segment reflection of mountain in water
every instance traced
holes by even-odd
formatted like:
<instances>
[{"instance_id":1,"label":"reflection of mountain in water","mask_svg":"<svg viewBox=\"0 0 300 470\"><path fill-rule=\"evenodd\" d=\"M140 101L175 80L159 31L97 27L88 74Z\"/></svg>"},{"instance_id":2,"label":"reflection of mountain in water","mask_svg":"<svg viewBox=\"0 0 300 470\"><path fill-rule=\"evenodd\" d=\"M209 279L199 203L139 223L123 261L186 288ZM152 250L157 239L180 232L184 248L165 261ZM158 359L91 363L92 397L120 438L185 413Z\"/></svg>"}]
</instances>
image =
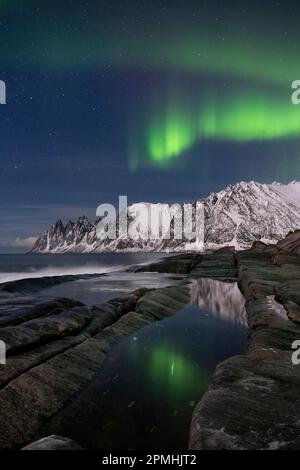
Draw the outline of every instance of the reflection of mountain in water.
<instances>
[{"instance_id":1,"label":"reflection of mountain in water","mask_svg":"<svg viewBox=\"0 0 300 470\"><path fill-rule=\"evenodd\" d=\"M206 278L195 280L193 280L190 285L191 297L191 303L200 307L205 308L210 311L212 315L223 320L229 321L240 326L247 327L247 319L244 304L244 299L238 288L237 283L228 283Z\"/></svg>"}]
</instances>

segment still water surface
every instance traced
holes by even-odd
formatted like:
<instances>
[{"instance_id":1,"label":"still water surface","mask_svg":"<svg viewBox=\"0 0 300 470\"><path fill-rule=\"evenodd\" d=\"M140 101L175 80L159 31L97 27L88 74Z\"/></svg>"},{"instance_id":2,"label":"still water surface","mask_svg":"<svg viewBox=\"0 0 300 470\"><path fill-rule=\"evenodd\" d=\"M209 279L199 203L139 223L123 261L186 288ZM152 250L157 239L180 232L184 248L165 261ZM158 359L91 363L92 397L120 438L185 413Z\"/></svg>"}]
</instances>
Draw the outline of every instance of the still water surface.
<instances>
[{"instance_id":1,"label":"still water surface","mask_svg":"<svg viewBox=\"0 0 300 470\"><path fill-rule=\"evenodd\" d=\"M44 431L45 435L52 433L60 434L73 438L86 448L99 449L186 449L188 444L189 426L193 408L208 388L209 382L216 365L230 356L245 353L247 332L244 302L236 284L230 284L208 279L201 279L192 283L190 287L191 298L190 303L172 316L143 328L136 333L124 339L111 350L93 382L66 409L53 419Z\"/></svg>"},{"instance_id":2,"label":"still water surface","mask_svg":"<svg viewBox=\"0 0 300 470\"><path fill-rule=\"evenodd\" d=\"M199 278L190 284L190 302L173 316L152 324L125 338L110 351L94 379L87 388L48 424L42 434L54 433L72 438L86 448L97 449L187 449L192 409L206 391L216 365L228 357L244 353L246 346L247 327L243 299L236 284ZM88 304L98 304L120 296L127 296L130 291L140 287L161 287L180 282L181 276L164 275L157 273L128 273L119 271L130 265L150 262L162 256L153 254L101 254L91 255L72 254L68 255L0 255L0 282L54 275L79 274L100 274L96 277L59 284L39 291L38 295L45 298L61 296L74 298Z\"/></svg>"}]
</instances>

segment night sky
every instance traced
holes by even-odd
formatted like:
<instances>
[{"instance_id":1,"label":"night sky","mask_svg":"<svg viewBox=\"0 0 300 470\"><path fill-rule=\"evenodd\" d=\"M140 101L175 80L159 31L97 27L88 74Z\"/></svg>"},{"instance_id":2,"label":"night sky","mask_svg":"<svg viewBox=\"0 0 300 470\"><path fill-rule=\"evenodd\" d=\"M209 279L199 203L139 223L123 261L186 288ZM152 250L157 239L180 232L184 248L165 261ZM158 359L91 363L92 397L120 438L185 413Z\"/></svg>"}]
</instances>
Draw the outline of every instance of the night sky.
<instances>
[{"instance_id":1,"label":"night sky","mask_svg":"<svg viewBox=\"0 0 300 470\"><path fill-rule=\"evenodd\" d=\"M0 0L0 79L7 83L7 105L0 105L0 166L1 196L0 252L28 250L32 238L59 218L65 221L85 214L94 220L96 208L102 202L116 203L119 194L127 194L130 201L176 202L193 200L240 180L276 181L285 182L300 178L300 107L291 104L291 82L300 78L300 4L294 1L232 1L228 0L160 1Z\"/></svg>"}]
</instances>

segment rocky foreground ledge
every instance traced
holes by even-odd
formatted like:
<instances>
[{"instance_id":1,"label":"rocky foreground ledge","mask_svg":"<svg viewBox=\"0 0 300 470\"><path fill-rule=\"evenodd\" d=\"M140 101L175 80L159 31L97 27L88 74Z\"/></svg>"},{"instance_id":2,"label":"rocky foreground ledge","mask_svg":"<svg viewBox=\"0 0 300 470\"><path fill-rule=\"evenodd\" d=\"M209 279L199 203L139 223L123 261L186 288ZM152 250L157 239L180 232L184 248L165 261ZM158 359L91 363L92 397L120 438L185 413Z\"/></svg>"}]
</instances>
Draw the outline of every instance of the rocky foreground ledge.
<instances>
[{"instance_id":1,"label":"rocky foreground ledge","mask_svg":"<svg viewBox=\"0 0 300 470\"><path fill-rule=\"evenodd\" d=\"M0 367L0 449L14 449L23 447L41 437L40 432L49 419L61 410L87 386L99 370L107 354L113 346L124 337L149 324L173 314L189 301L189 289L184 282L180 285L155 290L139 289L126 298L116 299L105 304L88 307L73 300L61 298L39 304L34 294L39 280L23 283L10 283L2 285L0 291L0 339L6 343L7 351L7 364Z\"/></svg>"},{"instance_id":2,"label":"rocky foreground ledge","mask_svg":"<svg viewBox=\"0 0 300 470\"><path fill-rule=\"evenodd\" d=\"M223 362L217 368L208 391L194 410L191 426L190 441L190 449L300 449L300 365L292 365L292 343L296 340L300 340L300 232L294 232L276 246L267 246L262 243L255 243L252 249L235 255L239 287L245 298L250 334L248 353L244 356L234 357Z\"/></svg>"},{"instance_id":3,"label":"rocky foreground ledge","mask_svg":"<svg viewBox=\"0 0 300 470\"><path fill-rule=\"evenodd\" d=\"M125 336L153 322L175 313L190 300L189 282L193 279L206 277L229 282L238 280L240 289L245 298L250 332L249 348L246 355L229 359L218 366L208 391L194 410L191 426L190 449L300 449L300 409L299 405L300 367L292 364L291 342L300 339L300 257L298 251L300 235L297 231L275 247L256 243L251 250L237 253L229 248L210 254L185 254L172 257L152 265L132 268L135 272L140 270L183 274L179 285L158 289L140 289L124 299L116 299L105 304L88 307L76 301L61 298L40 303L35 295L37 290L59 280L35 280L5 284L0 287L0 337L7 345L7 365L0 367L0 449L12 449L21 448L42 437L41 430L51 418L73 400L94 378L110 349Z\"/></svg>"},{"instance_id":4,"label":"rocky foreground ledge","mask_svg":"<svg viewBox=\"0 0 300 470\"><path fill-rule=\"evenodd\" d=\"M235 253L233 248L226 248L210 255L201 255L177 256L146 268L151 271L188 273L189 277L208 277L228 281L236 280L244 297L249 329L249 343L246 355L231 358L218 365L208 391L195 408L192 419L190 435L190 449L208 450L261 449L300 449L300 365L292 365L292 343L300 338L300 230L290 234L276 245L267 245L257 241L250 250Z\"/></svg>"}]
</instances>

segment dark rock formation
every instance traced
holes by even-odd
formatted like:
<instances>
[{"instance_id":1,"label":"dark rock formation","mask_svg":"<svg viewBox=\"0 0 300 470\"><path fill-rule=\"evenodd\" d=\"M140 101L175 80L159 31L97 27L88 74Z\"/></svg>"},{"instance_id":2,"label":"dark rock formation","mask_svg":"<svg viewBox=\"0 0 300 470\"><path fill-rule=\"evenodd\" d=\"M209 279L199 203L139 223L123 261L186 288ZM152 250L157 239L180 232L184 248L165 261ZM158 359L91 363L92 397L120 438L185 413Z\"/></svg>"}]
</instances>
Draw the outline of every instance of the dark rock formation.
<instances>
[{"instance_id":1,"label":"dark rock formation","mask_svg":"<svg viewBox=\"0 0 300 470\"><path fill-rule=\"evenodd\" d=\"M295 264L289 253L294 253L300 236L300 232L290 235L275 247L256 243L251 250L236 254L239 285L245 298L248 321L251 333L247 355L229 359L218 366L208 391L194 410L191 426L190 449L300 449L300 400L299 396L300 380L300 368L292 364L292 343L300 338L299 312L300 298L300 270L299 259ZM280 264L276 261L280 255Z\"/></svg>"},{"instance_id":2,"label":"dark rock formation","mask_svg":"<svg viewBox=\"0 0 300 470\"><path fill-rule=\"evenodd\" d=\"M190 300L190 282L194 285L194 302L200 300L203 289L209 290L208 278L225 281L237 280L245 301L250 334L249 347L246 355L229 359L218 366L209 389L194 411L191 427L190 449L300 449L300 401L299 394L300 380L299 367L292 364L292 342L300 339L299 311L300 307L300 262L295 250L298 234L289 234L285 242L270 246L258 242L250 250L236 253L230 249L208 254L185 254L166 259L156 264L135 268L135 271L143 270L183 274L183 281L178 285L154 290L140 289L124 299L116 299L105 304L89 307L69 299L50 300L41 304L35 294L34 283L9 284L0 288L0 338L7 342L7 365L0 368L0 449L20 448L42 437L41 431L47 422L73 400L96 375L109 350L125 336L153 322L173 314ZM231 302L229 289L225 302Z\"/></svg>"},{"instance_id":3,"label":"dark rock formation","mask_svg":"<svg viewBox=\"0 0 300 470\"><path fill-rule=\"evenodd\" d=\"M40 437L39 433L44 424L82 390L92 379L99 369L107 353L117 341L152 322L172 314L183 306L189 299L189 288L184 285L154 290L140 289L125 299L116 299L102 305L96 305L90 308L67 299L62 299L39 305L35 302L30 308L33 296L23 294L20 298L14 293L16 305L14 305L11 292L6 293L11 309L15 308L17 312L12 318L13 327L9 321L10 312L0 312L0 320L3 326L0 330L0 338L7 343L7 365L0 368L0 406L1 410L0 431L0 449L19 448ZM1 304L5 305L4 291Z\"/></svg>"},{"instance_id":4,"label":"dark rock formation","mask_svg":"<svg viewBox=\"0 0 300 470\"><path fill-rule=\"evenodd\" d=\"M193 278L208 277L214 279L231 282L237 280L237 274L235 252L230 246L228 249L224 249L208 254L184 254L170 257L146 266L131 267L128 271L139 272L158 272L163 273L186 274Z\"/></svg>"}]
</instances>

